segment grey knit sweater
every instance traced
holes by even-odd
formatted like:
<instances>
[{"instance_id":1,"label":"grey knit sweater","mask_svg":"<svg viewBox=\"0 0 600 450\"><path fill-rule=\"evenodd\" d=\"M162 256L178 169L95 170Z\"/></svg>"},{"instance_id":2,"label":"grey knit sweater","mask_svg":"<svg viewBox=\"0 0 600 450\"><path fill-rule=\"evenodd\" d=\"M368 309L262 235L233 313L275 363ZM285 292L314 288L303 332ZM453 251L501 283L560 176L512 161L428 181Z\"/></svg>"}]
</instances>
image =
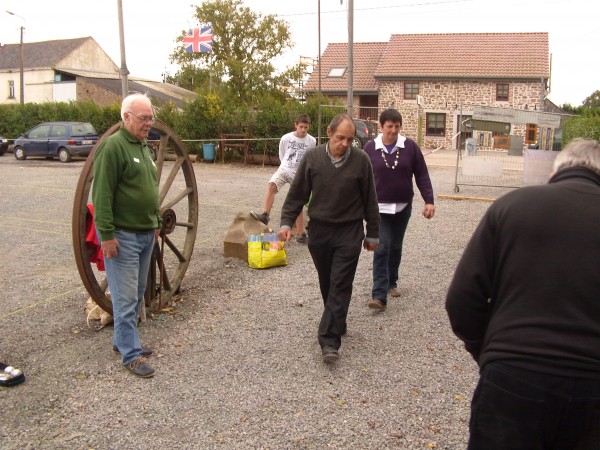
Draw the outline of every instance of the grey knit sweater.
<instances>
[{"instance_id":1,"label":"grey knit sweater","mask_svg":"<svg viewBox=\"0 0 600 450\"><path fill-rule=\"evenodd\" d=\"M377 239L379 235L379 222L380 218L372 168L369 158L363 151L352 148L347 149L349 153L345 162L338 168L334 167L326 149L327 144L323 144L307 151L300 164L283 206L281 216L281 226L287 226L291 227L304 206L310 201L308 208L308 214L311 220L332 224L343 224L361 220L366 220L366 237Z\"/></svg>"}]
</instances>

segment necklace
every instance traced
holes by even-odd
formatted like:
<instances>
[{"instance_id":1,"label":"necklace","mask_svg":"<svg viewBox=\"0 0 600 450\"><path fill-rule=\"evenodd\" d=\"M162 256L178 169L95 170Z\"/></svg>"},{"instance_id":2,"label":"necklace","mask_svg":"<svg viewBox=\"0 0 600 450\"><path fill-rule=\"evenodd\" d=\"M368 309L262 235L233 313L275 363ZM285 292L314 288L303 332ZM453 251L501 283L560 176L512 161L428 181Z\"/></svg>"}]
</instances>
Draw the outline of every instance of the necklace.
<instances>
[{"instance_id":1,"label":"necklace","mask_svg":"<svg viewBox=\"0 0 600 450\"><path fill-rule=\"evenodd\" d=\"M399 149L396 149L396 155L395 160L393 166L391 166L389 165L385 156L385 153L383 149L381 149L381 154L384 161L385 165L387 168L391 168L393 170L397 167L399 160Z\"/></svg>"}]
</instances>

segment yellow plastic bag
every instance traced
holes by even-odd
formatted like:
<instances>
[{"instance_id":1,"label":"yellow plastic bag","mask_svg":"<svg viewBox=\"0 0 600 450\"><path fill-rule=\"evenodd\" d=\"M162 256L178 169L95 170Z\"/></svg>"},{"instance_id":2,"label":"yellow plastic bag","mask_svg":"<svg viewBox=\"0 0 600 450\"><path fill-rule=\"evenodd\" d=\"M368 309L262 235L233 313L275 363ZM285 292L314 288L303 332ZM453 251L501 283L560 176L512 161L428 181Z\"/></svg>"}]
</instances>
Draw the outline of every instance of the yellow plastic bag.
<instances>
[{"instance_id":1,"label":"yellow plastic bag","mask_svg":"<svg viewBox=\"0 0 600 450\"><path fill-rule=\"evenodd\" d=\"M248 265L252 268L261 269L287 265L287 257L283 242L279 240L276 233L262 233L259 235L252 235L248 237Z\"/></svg>"}]
</instances>

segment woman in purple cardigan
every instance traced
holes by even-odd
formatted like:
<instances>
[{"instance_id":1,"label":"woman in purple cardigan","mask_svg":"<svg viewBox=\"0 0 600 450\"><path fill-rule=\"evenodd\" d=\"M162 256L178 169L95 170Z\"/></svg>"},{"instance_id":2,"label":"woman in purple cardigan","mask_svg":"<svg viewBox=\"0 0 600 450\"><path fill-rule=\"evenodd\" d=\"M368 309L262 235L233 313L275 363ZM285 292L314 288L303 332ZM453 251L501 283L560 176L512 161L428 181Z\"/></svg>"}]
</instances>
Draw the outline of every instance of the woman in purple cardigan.
<instances>
[{"instance_id":1,"label":"woman in purple cardigan","mask_svg":"<svg viewBox=\"0 0 600 450\"><path fill-rule=\"evenodd\" d=\"M396 109L387 109L381 113L379 120L382 133L376 138L368 142L364 148L372 163L380 214L379 246L374 253L372 298L368 303L368 307L377 310L385 310L387 305L387 296L399 297L398 280L404 235L411 215L413 195L413 177L425 203L422 215L429 220L434 216L435 210L432 185L424 158L420 149L414 141L399 134L402 123L402 115Z\"/></svg>"}]
</instances>

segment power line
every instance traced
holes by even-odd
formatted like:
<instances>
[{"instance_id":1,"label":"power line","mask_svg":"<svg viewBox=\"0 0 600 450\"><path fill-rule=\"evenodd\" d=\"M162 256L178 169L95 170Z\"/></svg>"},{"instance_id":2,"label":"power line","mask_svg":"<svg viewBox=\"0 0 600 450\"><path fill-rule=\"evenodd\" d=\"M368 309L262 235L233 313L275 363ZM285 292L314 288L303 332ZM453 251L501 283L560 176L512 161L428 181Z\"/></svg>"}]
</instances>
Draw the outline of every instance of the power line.
<instances>
[{"instance_id":1,"label":"power line","mask_svg":"<svg viewBox=\"0 0 600 450\"><path fill-rule=\"evenodd\" d=\"M393 9L406 8L420 6L442 5L446 4L461 3L466 3L476 1L474 0L444 0L440 1L430 2L425 2L415 3L404 5L383 6L362 8L355 8L354 11L367 11L372 10ZM276 14L274 14L278 17L307 16L310 15L316 15L316 12L302 12L304 13ZM342 10L332 10L330 11L321 11L321 14L340 13L346 13Z\"/></svg>"}]
</instances>

